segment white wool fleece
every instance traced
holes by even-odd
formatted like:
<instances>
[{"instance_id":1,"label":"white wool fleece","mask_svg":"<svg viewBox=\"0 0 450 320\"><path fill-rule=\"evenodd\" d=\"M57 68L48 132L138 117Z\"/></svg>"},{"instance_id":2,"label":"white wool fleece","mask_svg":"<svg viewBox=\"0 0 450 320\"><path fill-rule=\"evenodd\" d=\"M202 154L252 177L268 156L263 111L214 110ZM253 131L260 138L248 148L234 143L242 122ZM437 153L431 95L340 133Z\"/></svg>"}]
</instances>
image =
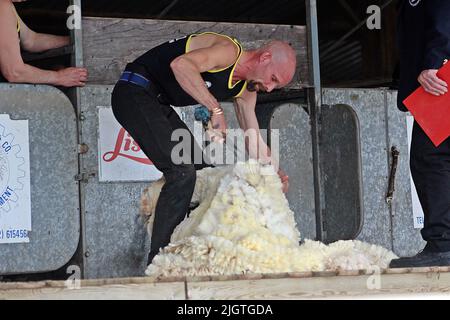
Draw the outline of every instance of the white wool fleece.
<instances>
[{"instance_id":1,"label":"white wool fleece","mask_svg":"<svg viewBox=\"0 0 450 320\"><path fill-rule=\"evenodd\" d=\"M352 270L367 269L376 267L386 268L391 260L396 258L395 254L381 247L357 241L339 241L327 246L321 242L306 240L303 245L299 245L300 237L293 213L281 188L281 181L271 166L263 166L254 161L250 161L231 167L209 168L199 171L193 200L201 203L175 230L171 238L171 243L158 254L146 271L147 275L156 277L173 276L227 275L253 273L277 273L286 272ZM154 210L159 192L164 182L155 183L145 191L142 200L142 213L148 223L148 230L151 231Z\"/></svg>"}]
</instances>

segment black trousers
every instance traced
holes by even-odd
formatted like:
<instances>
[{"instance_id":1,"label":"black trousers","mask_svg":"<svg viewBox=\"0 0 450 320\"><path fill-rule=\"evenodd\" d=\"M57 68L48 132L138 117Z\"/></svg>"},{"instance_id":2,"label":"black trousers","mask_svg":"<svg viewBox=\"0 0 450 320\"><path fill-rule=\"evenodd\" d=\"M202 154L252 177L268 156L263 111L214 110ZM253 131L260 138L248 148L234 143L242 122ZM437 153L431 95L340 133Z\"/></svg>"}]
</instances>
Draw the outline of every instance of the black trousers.
<instances>
[{"instance_id":1,"label":"black trousers","mask_svg":"<svg viewBox=\"0 0 450 320\"><path fill-rule=\"evenodd\" d=\"M413 129L410 162L410 166L412 175L424 213L424 227L421 231L422 237L427 243L427 249L434 251L450 251L450 137L437 147L435 146L415 121Z\"/></svg>"},{"instance_id":2,"label":"black trousers","mask_svg":"<svg viewBox=\"0 0 450 320\"><path fill-rule=\"evenodd\" d=\"M208 165L203 161L198 164L194 164L193 157L196 151L201 154L201 150L186 125L172 108L159 102L155 94L143 88L133 84L119 81L114 88L112 95L112 109L115 116L118 121L136 141L146 155L163 174L166 181L161 191L156 207L151 243L151 249L148 259L148 264L150 264L154 256L158 254L159 250L169 244L171 236L176 226L183 220L187 213L194 189L196 180L196 171ZM175 164L171 157L172 150L179 142L171 140L172 132L177 129L184 129L190 134L191 142L189 160L179 164Z\"/></svg>"}]
</instances>

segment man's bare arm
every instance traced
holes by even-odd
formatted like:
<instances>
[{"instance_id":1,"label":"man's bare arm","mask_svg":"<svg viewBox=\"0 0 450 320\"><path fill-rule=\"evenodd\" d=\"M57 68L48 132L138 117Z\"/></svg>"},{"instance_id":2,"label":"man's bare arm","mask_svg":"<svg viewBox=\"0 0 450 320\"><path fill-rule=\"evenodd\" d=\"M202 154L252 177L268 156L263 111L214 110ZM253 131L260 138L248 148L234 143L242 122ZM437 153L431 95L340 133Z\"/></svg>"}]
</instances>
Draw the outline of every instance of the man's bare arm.
<instances>
[{"instance_id":1,"label":"man's bare arm","mask_svg":"<svg viewBox=\"0 0 450 320\"><path fill-rule=\"evenodd\" d=\"M270 149L264 141L261 135L258 121L255 113L256 105L256 100L257 94L254 92L244 91L244 93L234 101L236 114L241 128L245 131L249 138L246 139L246 147L250 157L254 159L258 159L264 163L271 163L277 170L278 166L278 161L272 157Z\"/></svg>"},{"instance_id":2,"label":"man's bare arm","mask_svg":"<svg viewBox=\"0 0 450 320\"><path fill-rule=\"evenodd\" d=\"M207 35L203 35L192 38L191 43L191 47L199 47L191 51L178 57L171 62L171 67L176 79L182 88L199 103L205 106L210 110L216 108L220 108L220 105L215 97L208 90L200 74L212 69L222 68L234 63L237 58L237 47L229 40L224 40L223 37ZM201 41L207 42L209 46L202 47ZM211 37L217 37L217 41L211 43Z\"/></svg>"},{"instance_id":3,"label":"man's bare arm","mask_svg":"<svg viewBox=\"0 0 450 320\"><path fill-rule=\"evenodd\" d=\"M14 8L11 2L7 0L0 0L0 71L9 82L16 83L50 84L70 87L71 86L83 86L87 78L87 70L80 68L70 68L59 71L50 71L44 70L25 64L22 59L20 51L20 45L17 30L17 19Z\"/></svg>"},{"instance_id":4,"label":"man's bare arm","mask_svg":"<svg viewBox=\"0 0 450 320\"><path fill-rule=\"evenodd\" d=\"M20 37L22 46L26 51L33 52L40 52L48 50L62 47L70 44L70 37L66 36L61 36L37 33L32 30L19 18L21 28Z\"/></svg>"},{"instance_id":5,"label":"man's bare arm","mask_svg":"<svg viewBox=\"0 0 450 320\"><path fill-rule=\"evenodd\" d=\"M282 190L285 194L289 188L289 178L284 171L279 168L279 159L272 154L270 149L264 141L261 135L255 111L256 107L256 98L257 94L254 92L244 91L241 97L235 98L235 108L236 114L240 127L248 134L253 140L246 140L245 143L247 150L251 158L260 160L263 163L271 164L280 177L282 184Z\"/></svg>"}]
</instances>

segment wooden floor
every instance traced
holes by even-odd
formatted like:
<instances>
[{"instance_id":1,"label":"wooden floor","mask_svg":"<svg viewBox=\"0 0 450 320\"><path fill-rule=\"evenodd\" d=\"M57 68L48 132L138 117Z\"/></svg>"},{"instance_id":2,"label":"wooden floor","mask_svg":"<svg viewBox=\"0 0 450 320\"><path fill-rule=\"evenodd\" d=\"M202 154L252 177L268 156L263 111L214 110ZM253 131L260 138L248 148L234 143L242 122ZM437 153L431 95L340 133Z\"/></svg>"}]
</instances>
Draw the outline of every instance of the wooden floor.
<instances>
[{"instance_id":1,"label":"wooden floor","mask_svg":"<svg viewBox=\"0 0 450 320\"><path fill-rule=\"evenodd\" d=\"M388 269L377 273L364 271L348 272L339 272L299 273L212 277L155 279L149 278L131 278L88 280L81 280L78 288L72 288L68 285L78 283L67 283L63 281L51 281L20 283L0 283L0 299L116 299L175 299L180 300L191 299L195 300L214 299L220 300L233 299L255 299L259 300L270 299L378 299L413 298L439 298L450 299L450 267L437 267L435 268Z\"/></svg>"}]
</instances>

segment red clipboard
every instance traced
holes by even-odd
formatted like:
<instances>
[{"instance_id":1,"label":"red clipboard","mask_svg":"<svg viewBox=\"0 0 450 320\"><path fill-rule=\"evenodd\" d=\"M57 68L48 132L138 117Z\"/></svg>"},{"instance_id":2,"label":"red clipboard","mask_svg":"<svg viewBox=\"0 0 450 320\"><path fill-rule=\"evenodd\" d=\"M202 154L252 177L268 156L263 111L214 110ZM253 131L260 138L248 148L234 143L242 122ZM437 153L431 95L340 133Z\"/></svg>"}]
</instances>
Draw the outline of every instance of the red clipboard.
<instances>
[{"instance_id":1,"label":"red clipboard","mask_svg":"<svg viewBox=\"0 0 450 320\"><path fill-rule=\"evenodd\" d=\"M448 62L437 73L438 77L447 82L449 86L449 92L441 96L435 96L425 91L422 86L415 91L407 98L403 102L404 104L414 117L415 120L421 127L436 147L437 147L450 136L450 62Z\"/></svg>"}]
</instances>

